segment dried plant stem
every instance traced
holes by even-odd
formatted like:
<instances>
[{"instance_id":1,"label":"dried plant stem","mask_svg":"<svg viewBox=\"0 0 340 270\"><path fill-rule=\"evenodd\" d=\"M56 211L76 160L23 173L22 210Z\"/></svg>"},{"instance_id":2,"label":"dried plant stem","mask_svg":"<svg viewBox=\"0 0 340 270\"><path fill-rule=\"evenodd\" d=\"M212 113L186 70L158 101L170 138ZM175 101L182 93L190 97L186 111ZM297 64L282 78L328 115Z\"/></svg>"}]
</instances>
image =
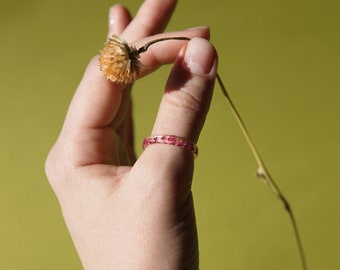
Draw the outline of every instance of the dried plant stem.
<instances>
[{"instance_id":1,"label":"dried plant stem","mask_svg":"<svg viewBox=\"0 0 340 270\"><path fill-rule=\"evenodd\" d=\"M307 270L307 265L303 247L302 243L298 229L295 217L287 199L285 197L271 176L264 163L252 140L248 131L241 117L229 95L227 91L219 74L217 74L217 80L226 99L234 115L245 138L258 165L257 176L261 178L270 188L275 195L282 203L290 218L293 229L297 243L300 255L303 270Z\"/></svg>"},{"instance_id":2,"label":"dried plant stem","mask_svg":"<svg viewBox=\"0 0 340 270\"><path fill-rule=\"evenodd\" d=\"M186 37L164 37L166 38L161 38L153 40L145 44L145 45L138 49L137 53L140 54L147 51L148 48L155 43L168 40L190 40L190 38Z\"/></svg>"}]
</instances>

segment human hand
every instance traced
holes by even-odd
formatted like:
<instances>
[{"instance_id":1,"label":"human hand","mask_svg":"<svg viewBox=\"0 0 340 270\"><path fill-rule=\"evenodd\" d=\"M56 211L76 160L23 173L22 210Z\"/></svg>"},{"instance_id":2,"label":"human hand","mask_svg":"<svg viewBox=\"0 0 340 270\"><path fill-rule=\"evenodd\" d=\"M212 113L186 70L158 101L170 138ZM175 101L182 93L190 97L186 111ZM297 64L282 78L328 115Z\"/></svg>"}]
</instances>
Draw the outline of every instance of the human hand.
<instances>
[{"instance_id":1,"label":"human hand","mask_svg":"<svg viewBox=\"0 0 340 270\"><path fill-rule=\"evenodd\" d=\"M147 147L136 162L133 147L133 135L131 114L130 85L116 84L105 79L99 70L96 56L90 63L72 101L59 137L49 154L46 163L46 174L60 202L65 220L83 265L87 269L198 269L198 252L197 235L191 189L193 169L193 157L190 152L179 147L157 144ZM179 32L159 34L165 27L175 7L176 0L145 0L133 21L126 9L118 4L110 9L109 35L115 34L139 47L152 39L169 36L183 36L194 38L188 43L181 41L171 41L171 46L165 42L154 45L141 57L141 61L146 68L142 70L141 77L164 64L175 62L168 80L152 134L172 134L197 141L209 107L216 73L217 59L215 50L207 40L209 33L206 27L184 30Z\"/></svg>"}]
</instances>

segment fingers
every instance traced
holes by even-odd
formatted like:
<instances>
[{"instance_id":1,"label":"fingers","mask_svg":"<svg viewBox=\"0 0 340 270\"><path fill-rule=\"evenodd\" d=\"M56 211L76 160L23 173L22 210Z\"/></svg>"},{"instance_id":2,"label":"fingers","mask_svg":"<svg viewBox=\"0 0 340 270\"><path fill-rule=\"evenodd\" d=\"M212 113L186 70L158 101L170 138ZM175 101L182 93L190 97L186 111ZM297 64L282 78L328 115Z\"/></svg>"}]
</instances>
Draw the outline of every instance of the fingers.
<instances>
[{"instance_id":1,"label":"fingers","mask_svg":"<svg viewBox=\"0 0 340 270\"><path fill-rule=\"evenodd\" d=\"M131 85L116 84L109 81L102 75L98 67L98 60L96 56L90 63L71 103L63 128L63 134L71 135L76 140L82 139L93 140L93 138L84 138L85 135L94 134L88 131L109 128L114 130L118 135L125 134L125 136L120 136L127 144L131 146L130 156L133 156L131 131L132 126L129 118L131 101L129 95ZM150 33L154 33L163 29L172 13L176 3L174 0L166 0L162 1L154 0L146 0L140 9L135 19L132 21L128 12L123 6L117 5L111 8L109 15L110 20L109 27L110 33L119 34L128 37L134 37L133 41ZM143 65L147 67L142 70L142 75L149 73L161 65L173 62L176 58L181 48L187 41L167 41L152 45L147 52L142 54L141 60ZM164 34L161 34L136 41L135 46L140 47L152 39L169 36L177 36L209 38L209 30L206 26L182 31ZM181 66L181 61L177 60L176 67L173 72L177 73Z\"/></svg>"},{"instance_id":2,"label":"fingers","mask_svg":"<svg viewBox=\"0 0 340 270\"><path fill-rule=\"evenodd\" d=\"M126 112L128 105L128 90L125 85L112 83L105 78L101 73L98 67L98 61L95 57L90 63L80 84L74 97L68 113L67 123L71 121L70 128L75 129L77 128L82 130L87 129L102 128L112 124L114 128L119 126L124 117L124 112ZM181 48L185 43L181 41L166 41L151 46L147 53L142 55L141 61L146 68L143 71L143 75L152 71L163 64L174 62ZM209 35L209 30L205 27L192 29L159 35L162 36L174 36L174 35L191 37L196 36L207 38ZM142 40L140 44L148 41L159 36L157 36ZM117 116L118 110L120 114Z\"/></svg>"},{"instance_id":3,"label":"fingers","mask_svg":"<svg viewBox=\"0 0 340 270\"><path fill-rule=\"evenodd\" d=\"M128 26L121 37L125 39L129 42L163 31L167 24L176 6L177 0L145 0L139 9L137 14L132 22Z\"/></svg>"},{"instance_id":4,"label":"fingers","mask_svg":"<svg viewBox=\"0 0 340 270\"><path fill-rule=\"evenodd\" d=\"M101 128L110 125L117 128L120 124L128 107L128 92L123 85L112 84L99 72L97 58L94 58L89 65L75 95L68 114L67 122L72 123L71 128ZM174 0L159 1L153 0L146 0L140 9L135 19L131 23L131 17L127 9L120 5L116 5L111 8L109 14L109 33L116 34L133 35L137 38L143 32L142 36L147 33L156 32L160 30L166 24L170 17L176 4ZM173 62L184 42L170 41L171 45L165 42L153 45L141 58L143 65L147 67L142 71L142 75L148 74L161 65ZM190 38L196 36L205 38L209 38L209 29L204 26L199 28L159 35L142 40L135 46L141 46L151 39L158 38L164 36L185 36ZM116 117L119 110L121 117ZM149 29L142 32L141 29Z\"/></svg>"},{"instance_id":5,"label":"fingers","mask_svg":"<svg viewBox=\"0 0 340 270\"><path fill-rule=\"evenodd\" d=\"M165 91L152 132L153 135L162 134L169 134L187 138L196 142L198 138L209 108L213 90L217 66L217 55L212 45L206 40L199 38L193 38L180 53L176 61L168 80ZM165 156L176 158L180 157L185 152L190 156L190 152L181 148L168 145L154 144L147 147L143 154L148 155L157 156L164 159Z\"/></svg>"}]
</instances>

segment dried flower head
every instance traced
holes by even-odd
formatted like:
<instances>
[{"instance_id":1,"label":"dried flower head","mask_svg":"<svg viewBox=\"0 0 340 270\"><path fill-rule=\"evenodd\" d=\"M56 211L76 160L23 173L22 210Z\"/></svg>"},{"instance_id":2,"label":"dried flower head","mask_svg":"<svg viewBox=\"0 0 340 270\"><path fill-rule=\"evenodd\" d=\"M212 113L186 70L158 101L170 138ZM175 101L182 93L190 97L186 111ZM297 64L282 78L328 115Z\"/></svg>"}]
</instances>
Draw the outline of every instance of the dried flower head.
<instances>
[{"instance_id":1,"label":"dried flower head","mask_svg":"<svg viewBox=\"0 0 340 270\"><path fill-rule=\"evenodd\" d=\"M117 36L114 35L108 39L103 50L101 50L99 60L99 66L101 71L107 78L113 82L127 83L131 83L137 79L140 73L140 70L143 65L141 63L138 59L141 53L146 52L149 47L153 44L161 41L170 40L191 40L186 37L167 37L153 40L147 43L143 46L137 50L134 46L130 46L127 42L121 39Z\"/></svg>"},{"instance_id":2,"label":"dried flower head","mask_svg":"<svg viewBox=\"0 0 340 270\"><path fill-rule=\"evenodd\" d=\"M114 82L126 83L130 83L137 79L139 75L141 66L142 66L139 60L139 54L137 50L134 46L129 46L125 41L121 39L117 36L114 35L108 39L103 50L101 50L99 60L99 65L100 69L105 76L110 80Z\"/></svg>"}]
</instances>

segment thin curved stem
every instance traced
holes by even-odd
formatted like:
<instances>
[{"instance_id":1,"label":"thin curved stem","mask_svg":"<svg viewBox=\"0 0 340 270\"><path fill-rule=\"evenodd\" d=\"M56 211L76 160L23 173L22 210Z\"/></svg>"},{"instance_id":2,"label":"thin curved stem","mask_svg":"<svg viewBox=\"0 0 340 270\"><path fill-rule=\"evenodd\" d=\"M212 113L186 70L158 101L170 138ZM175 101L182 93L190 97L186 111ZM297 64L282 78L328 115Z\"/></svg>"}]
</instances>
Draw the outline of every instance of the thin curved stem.
<instances>
[{"instance_id":1,"label":"thin curved stem","mask_svg":"<svg viewBox=\"0 0 340 270\"><path fill-rule=\"evenodd\" d=\"M298 229L296 220L288 201L283 194L271 176L264 163L252 140L248 131L241 117L229 95L227 91L219 74L217 74L217 80L226 99L234 115L245 138L258 165L257 176L264 180L265 183L269 186L272 191L276 196L282 203L290 218L293 229L297 243L300 255L303 270L307 270L307 264L302 243Z\"/></svg>"},{"instance_id":2,"label":"thin curved stem","mask_svg":"<svg viewBox=\"0 0 340 270\"><path fill-rule=\"evenodd\" d=\"M156 39L149 42L145 44L145 45L138 49L137 53L140 54L147 51L148 48L152 45L158 42L169 40L190 40L190 38L184 37L166 37L164 38Z\"/></svg>"}]
</instances>

